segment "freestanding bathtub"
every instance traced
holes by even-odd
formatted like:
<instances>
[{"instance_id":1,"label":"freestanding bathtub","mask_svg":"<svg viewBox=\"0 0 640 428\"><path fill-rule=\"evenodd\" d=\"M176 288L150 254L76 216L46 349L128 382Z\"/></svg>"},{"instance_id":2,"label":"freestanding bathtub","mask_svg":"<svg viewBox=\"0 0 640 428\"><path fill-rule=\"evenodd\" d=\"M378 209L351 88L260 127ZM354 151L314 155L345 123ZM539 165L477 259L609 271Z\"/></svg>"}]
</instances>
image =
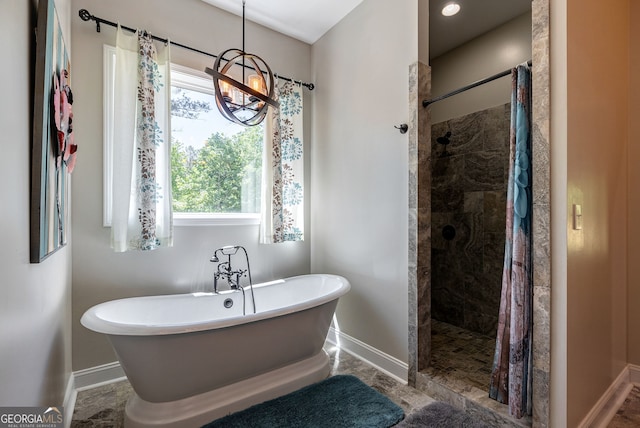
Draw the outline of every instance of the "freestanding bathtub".
<instances>
[{"instance_id":1,"label":"freestanding bathtub","mask_svg":"<svg viewBox=\"0 0 640 428\"><path fill-rule=\"evenodd\" d=\"M106 302L90 308L80 319L85 328L107 335L135 392L126 405L125 426L130 427L180 427L199 426L224 415L290 392L327 377L330 370L328 357L323 346L339 297L349 291L350 285L346 279L337 275L311 274L254 285L256 313L253 313L251 292L227 291L218 294L202 293L128 298Z\"/></svg>"}]
</instances>

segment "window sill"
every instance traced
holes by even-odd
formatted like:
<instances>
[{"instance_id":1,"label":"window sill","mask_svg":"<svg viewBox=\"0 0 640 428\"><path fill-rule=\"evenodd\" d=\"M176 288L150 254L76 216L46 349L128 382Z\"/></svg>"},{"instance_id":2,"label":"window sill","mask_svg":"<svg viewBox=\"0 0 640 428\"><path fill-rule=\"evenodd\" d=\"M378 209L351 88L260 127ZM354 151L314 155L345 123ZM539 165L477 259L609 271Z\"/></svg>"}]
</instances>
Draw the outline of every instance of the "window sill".
<instances>
[{"instance_id":1,"label":"window sill","mask_svg":"<svg viewBox=\"0 0 640 428\"><path fill-rule=\"evenodd\" d=\"M232 226L255 225L260 224L260 214L234 213L225 214L221 213L217 214L201 213L174 213L173 220L174 226Z\"/></svg>"}]
</instances>

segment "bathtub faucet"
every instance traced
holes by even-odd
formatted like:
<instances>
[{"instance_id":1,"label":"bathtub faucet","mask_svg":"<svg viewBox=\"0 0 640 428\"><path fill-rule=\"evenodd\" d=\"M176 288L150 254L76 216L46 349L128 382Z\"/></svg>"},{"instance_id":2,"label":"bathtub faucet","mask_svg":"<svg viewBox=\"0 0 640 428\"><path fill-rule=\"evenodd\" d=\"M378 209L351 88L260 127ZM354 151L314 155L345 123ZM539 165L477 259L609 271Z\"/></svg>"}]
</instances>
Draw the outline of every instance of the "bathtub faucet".
<instances>
[{"instance_id":1,"label":"bathtub faucet","mask_svg":"<svg viewBox=\"0 0 640 428\"><path fill-rule=\"evenodd\" d=\"M240 246L224 246L226 247L219 248L214 251L214 255L211 257L210 261L214 263L218 263L217 269L214 275L214 292L218 293L218 280L222 278L226 279L231 289L237 289L241 288L240 281L240 277L245 276L248 270L237 269L239 270L233 270L231 263L233 254L234 256L241 247L244 250L246 255L246 250ZM223 262L220 262L219 254L223 256L227 256L227 261Z\"/></svg>"},{"instance_id":2,"label":"bathtub faucet","mask_svg":"<svg viewBox=\"0 0 640 428\"><path fill-rule=\"evenodd\" d=\"M240 278L246 276L247 270L245 269L232 270L230 262L223 262L218 264L217 270L214 274L214 292L217 293L218 291L218 280L221 278L226 279L231 289L234 290L241 288L240 282Z\"/></svg>"},{"instance_id":3,"label":"bathtub faucet","mask_svg":"<svg viewBox=\"0 0 640 428\"><path fill-rule=\"evenodd\" d=\"M243 313L246 313L244 301L244 289L241 284L241 277L248 277L254 311L256 313L255 299L253 291L253 287L249 262L248 254L245 248L238 245L221 247L215 250L210 262L218 264L214 277L214 293L218 294L218 280L222 278L226 280L232 290L237 290L242 291L243 297ZM238 269L234 270L232 267L232 256L236 254L240 248L244 252L246 263L246 269ZM219 256L227 256L227 260L222 262Z\"/></svg>"}]
</instances>

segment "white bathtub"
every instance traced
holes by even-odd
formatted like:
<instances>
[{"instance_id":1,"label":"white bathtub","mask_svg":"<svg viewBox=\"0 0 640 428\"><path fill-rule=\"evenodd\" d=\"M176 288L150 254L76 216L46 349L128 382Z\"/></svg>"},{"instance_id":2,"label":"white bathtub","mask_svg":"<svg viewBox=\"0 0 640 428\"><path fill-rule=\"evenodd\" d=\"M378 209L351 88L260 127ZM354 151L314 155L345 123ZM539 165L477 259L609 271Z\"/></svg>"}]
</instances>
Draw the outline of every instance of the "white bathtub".
<instances>
[{"instance_id":1,"label":"white bathtub","mask_svg":"<svg viewBox=\"0 0 640 428\"><path fill-rule=\"evenodd\" d=\"M329 374L329 358L322 348L339 298L351 288L346 278L333 275L315 274L295 277L254 285L257 313L253 313L251 291L246 290L246 315L243 316L243 298L241 292L203 293L129 298L102 303L89 309L81 318L82 326L107 335L135 392L126 407L126 427L178 427L199 426L221 416L287 393L324 378Z\"/></svg>"}]
</instances>

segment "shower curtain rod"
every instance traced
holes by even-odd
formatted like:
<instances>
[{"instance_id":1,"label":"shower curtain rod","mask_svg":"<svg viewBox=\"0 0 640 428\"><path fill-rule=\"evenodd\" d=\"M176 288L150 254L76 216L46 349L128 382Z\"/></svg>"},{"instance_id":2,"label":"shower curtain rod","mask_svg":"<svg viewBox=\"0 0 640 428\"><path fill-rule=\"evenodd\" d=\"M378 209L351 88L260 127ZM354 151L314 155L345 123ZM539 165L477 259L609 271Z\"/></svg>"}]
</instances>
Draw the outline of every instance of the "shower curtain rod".
<instances>
[{"instance_id":1,"label":"shower curtain rod","mask_svg":"<svg viewBox=\"0 0 640 428\"><path fill-rule=\"evenodd\" d=\"M508 75L511 74L512 69L509 69L491 76L450 92L446 94L427 100L423 100L422 104L425 108L430 105L434 103L466 91L468 90ZM527 62L528 67L532 65L532 59Z\"/></svg>"},{"instance_id":2,"label":"shower curtain rod","mask_svg":"<svg viewBox=\"0 0 640 428\"><path fill-rule=\"evenodd\" d=\"M100 23L115 27L119 25L117 23L100 18L90 14L87 9L79 9L79 17L84 21L88 21L92 20L96 22L96 32L101 32ZM152 39L166 44L169 43L178 47L202 54L210 57L217 58L217 55L212 54L168 39L164 39L149 33ZM279 75L274 73L278 79L294 82L306 87L310 90L313 90L315 86L313 83L306 83L301 81L297 81L288 77ZM135 33L137 30L133 28L122 25L119 27ZM255 69L248 65L241 65L244 67L255 71ZM225 60L227 59L221 58Z\"/></svg>"}]
</instances>

